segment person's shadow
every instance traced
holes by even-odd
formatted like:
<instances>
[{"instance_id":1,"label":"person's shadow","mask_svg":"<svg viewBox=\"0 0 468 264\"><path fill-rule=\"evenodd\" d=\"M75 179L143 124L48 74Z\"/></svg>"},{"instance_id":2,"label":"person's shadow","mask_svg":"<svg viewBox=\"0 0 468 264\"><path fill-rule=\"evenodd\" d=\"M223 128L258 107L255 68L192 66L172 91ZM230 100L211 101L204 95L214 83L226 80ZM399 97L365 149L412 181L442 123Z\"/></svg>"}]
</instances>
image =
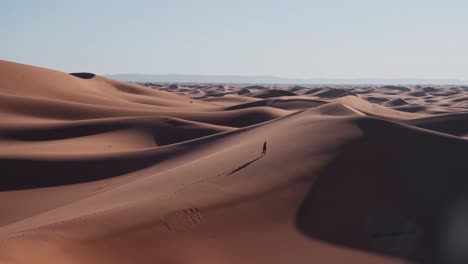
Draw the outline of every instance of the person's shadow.
<instances>
[{"instance_id":1,"label":"person's shadow","mask_svg":"<svg viewBox=\"0 0 468 264\"><path fill-rule=\"evenodd\" d=\"M235 169L229 172L226 176L232 175L233 174L247 167L253 163L257 161L266 155L262 155L250 161Z\"/></svg>"}]
</instances>

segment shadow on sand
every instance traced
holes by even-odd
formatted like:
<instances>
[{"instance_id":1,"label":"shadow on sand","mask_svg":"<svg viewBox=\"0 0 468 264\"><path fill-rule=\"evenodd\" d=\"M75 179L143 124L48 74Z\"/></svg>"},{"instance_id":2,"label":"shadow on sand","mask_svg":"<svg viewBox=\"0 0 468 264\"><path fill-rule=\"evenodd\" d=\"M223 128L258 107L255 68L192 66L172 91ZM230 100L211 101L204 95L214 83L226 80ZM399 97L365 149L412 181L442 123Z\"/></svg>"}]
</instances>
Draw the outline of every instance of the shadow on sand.
<instances>
[{"instance_id":1,"label":"shadow on sand","mask_svg":"<svg viewBox=\"0 0 468 264\"><path fill-rule=\"evenodd\" d=\"M91 73L83 72L79 72L77 73L70 73L70 75L83 79L91 79L95 77L95 74Z\"/></svg>"},{"instance_id":2,"label":"shadow on sand","mask_svg":"<svg viewBox=\"0 0 468 264\"><path fill-rule=\"evenodd\" d=\"M260 159L265 155L262 155L255 159L246 163L243 165L233 170L226 175L227 176L231 175L243 169Z\"/></svg>"},{"instance_id":3,"label":"shadow on sand","mask_svg":"<svg viewBox=\"0 0 468 264\"><path fill-rule=\"evenodd\" d=\"M459 197L468 197L468 164L466 160L468 153L468 142L451 138L411 130L378 120L362 120L357 124L363 132L364 136L343 146L332 162L321 171L297 213L296 226L302 233L313 238L348 247L407 259L420 263L468 263L446 261L447 247L460 239L457 235L467 233L454 231L451 238L446 231L457 227L444 225L450 220L450 214L458 214L447 211ZM451 256L467 260L465 256ZM464 247L460 242L459 247Z\"/></svg>"}]
</instances>

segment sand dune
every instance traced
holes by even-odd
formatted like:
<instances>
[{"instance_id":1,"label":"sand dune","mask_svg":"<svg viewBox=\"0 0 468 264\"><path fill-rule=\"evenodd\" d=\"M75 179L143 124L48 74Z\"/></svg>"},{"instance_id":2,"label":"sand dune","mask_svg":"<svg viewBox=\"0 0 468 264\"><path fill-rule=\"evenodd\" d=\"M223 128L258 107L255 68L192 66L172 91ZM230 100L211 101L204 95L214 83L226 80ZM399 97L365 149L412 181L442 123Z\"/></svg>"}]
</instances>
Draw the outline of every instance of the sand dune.
<instances>
[{"instance_id":1,"label":"sand dune","mask_svg":"<svg viewBox=\"0 0 468 264\"><path fill-rule=\"evenodd\" d=\"M0 263L463 263L463 253L468 250L462 239L467 205L468 167L468 91L467 87L387 86L327 86L160 84L132 84L115 81L89 73L66 73L4 61L0 61L0 185ZM261 154L263 142L267 140L267 155Z\"/></svg>"}]
</instances>

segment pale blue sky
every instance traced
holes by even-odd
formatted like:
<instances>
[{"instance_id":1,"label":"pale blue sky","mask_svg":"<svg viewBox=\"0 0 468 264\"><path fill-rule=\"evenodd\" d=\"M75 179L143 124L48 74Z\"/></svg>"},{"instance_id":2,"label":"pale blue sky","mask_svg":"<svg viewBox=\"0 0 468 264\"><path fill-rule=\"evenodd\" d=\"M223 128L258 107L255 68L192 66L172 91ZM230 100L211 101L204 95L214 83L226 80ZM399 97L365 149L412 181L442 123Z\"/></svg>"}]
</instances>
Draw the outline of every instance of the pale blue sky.
<instances>
[{"instance_id":1,"label":"pale blue sky","mask_svg":"<svg viewBox=\"0 0 468 264\"><path fill-rule=\"evenodd\" d=\"M66 0L0 0L0 59L8 60L66 71L88 71L100 74L115 73L151 73L273 75L285 77L321 78L468 78L468 1L464 0L291 0L287 1L249 0L224 1L220 0L114 1Z\"/></svg>"}]
</instances>

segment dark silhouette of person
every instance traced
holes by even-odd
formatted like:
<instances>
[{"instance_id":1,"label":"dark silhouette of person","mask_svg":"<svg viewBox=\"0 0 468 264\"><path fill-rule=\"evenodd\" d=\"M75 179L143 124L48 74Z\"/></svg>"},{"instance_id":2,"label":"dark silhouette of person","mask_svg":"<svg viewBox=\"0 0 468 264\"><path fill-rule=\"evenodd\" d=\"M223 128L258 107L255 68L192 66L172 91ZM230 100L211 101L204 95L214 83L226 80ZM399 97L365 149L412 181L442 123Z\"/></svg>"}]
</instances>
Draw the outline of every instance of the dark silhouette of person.
<instances>
[{"instance_id":1,"label":"dark silhouette of person","mask_svg":"<svg viewBox=\"0 0 468 264\"><path fill-rule=\"evenodd\" d=\"M267 147L267 142L265 141L263 145L263 147L262 156L266 155Z\"/></svg>"}]
</instances>

